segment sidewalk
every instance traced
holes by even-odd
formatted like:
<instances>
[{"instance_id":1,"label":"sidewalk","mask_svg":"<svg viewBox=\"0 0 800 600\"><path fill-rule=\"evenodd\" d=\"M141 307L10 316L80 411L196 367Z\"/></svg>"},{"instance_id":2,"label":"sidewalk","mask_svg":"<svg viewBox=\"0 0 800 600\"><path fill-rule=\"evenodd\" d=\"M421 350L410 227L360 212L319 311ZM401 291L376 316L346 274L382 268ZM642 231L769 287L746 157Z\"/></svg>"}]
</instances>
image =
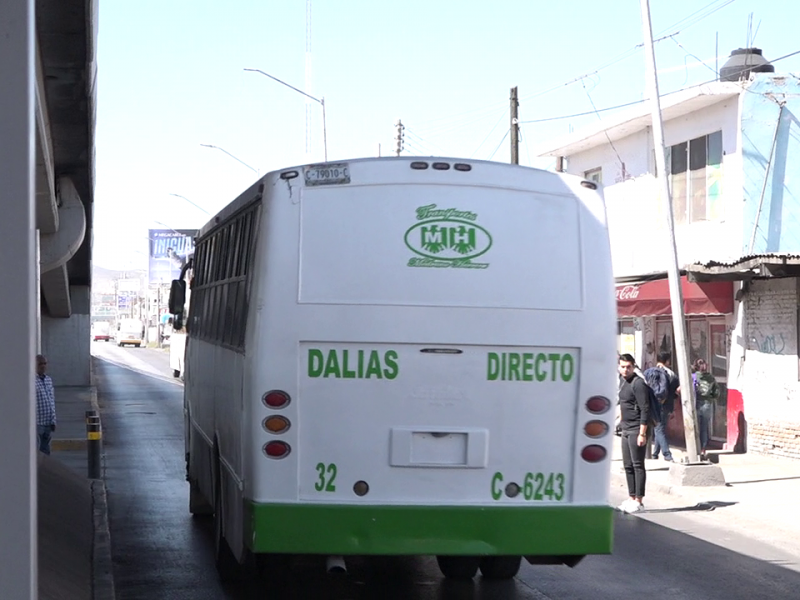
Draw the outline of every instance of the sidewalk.
<instances>
[{"instance_id":1,"label":"sidewalk","mask_svg":"<svg viewBox=\"0 0 800 600\"><path fill-rule=\"evenodd\" d=\"M95 389L91 387L55 387L57 423L51 446L52 454L48 457L38 452L39 508L39 579L40 599L56 598L111 600L115 597L108 525L105 481L101 479L89 479L87 463L85 411L98 409Z\"/></svg>"},{"instance_id":2,"label":"sidewalk","mask_svg":"<svg viewBox=\"0 0 800 600\"><path fill-rule=\"evenodd\" d=\"M671 480L669 463L663 460L646 460L647 477L645 505L647 510L678 510L704 503L705 510L697 510L692 513L695 518L710 526L761 542L800 558L800 519L797 515L796 507L800 492L800 461L755 454L735 454L718 452L719 461L718 466L722 469L726 482L725 486L699 487L674 486ZM622 464L619 439L615 439L611 465L611 489L627 495L627 486ZM686 454L682 449L671 448L675 461L681 461Z\"/></svg>"}]
</instances>

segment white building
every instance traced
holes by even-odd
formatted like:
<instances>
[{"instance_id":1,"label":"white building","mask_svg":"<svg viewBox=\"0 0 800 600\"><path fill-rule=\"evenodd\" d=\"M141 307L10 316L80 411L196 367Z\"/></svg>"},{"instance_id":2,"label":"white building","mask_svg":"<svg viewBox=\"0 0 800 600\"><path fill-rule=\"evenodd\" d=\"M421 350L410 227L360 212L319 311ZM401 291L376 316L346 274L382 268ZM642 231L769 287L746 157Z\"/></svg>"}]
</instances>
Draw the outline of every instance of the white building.
<instances>
[{"instance_id":1,"label":"white building","mask_svg":"<svg viewBox=\"0 0 800 600\"><path fill-rule=\"evenodd\" d=\"M662 97L662 110L680 267L686 274L682 285L691 360L705 358L724 390L714 412L711 437L726 449L759 451L800 458L800 356L798 352L798 276L800 269L800 80L772 73L768 63L763 72L749 74L746 81L716 81ZM563 158L564 170L602 184L605 190L620 319L619 350L633 353L642 366L651 366L660 350L674 351L666 272L669 257L666 224L658 190L649 103L644 104L540 147L537 155ZM673 441L683 437L679 406L668 428ZM753 56L745 50L733 54Z\"/></svg>"}]
</instances>

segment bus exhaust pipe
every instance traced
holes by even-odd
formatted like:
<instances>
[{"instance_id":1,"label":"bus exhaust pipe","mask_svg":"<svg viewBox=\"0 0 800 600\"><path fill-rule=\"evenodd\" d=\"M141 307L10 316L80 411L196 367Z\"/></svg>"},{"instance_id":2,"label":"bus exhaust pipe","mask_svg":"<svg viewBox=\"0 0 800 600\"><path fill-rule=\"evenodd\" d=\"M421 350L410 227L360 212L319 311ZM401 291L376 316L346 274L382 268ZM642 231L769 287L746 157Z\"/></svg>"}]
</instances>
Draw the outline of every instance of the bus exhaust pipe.
<instances>
[{"instance_id":1,"label":"bus exhaust pipe","mask_svg":"<svg viewBox=\"0 0 800 600\"><path fill-rule=\"evenodd\" d=\"M347 571L346 565L343 557L338 555L333 556L328 556L326 562L326 570L328 574L346 573Z\"/></svg>"}]
</instances>

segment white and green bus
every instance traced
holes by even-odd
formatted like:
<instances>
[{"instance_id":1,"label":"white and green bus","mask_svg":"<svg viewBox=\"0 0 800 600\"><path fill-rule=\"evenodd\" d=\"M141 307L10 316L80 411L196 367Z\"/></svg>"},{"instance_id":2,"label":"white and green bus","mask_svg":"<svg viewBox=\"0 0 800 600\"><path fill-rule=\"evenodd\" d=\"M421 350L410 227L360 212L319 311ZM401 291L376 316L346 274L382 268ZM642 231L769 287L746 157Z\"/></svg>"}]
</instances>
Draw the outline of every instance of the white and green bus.
<instances>
[{"instance_id":1,"label":"white and green bus","mask_svg":"<svg viewBox=\"0 0 800 600\"><path fill-rule=\"evenodd\" d=\"M602 193L594 183L557 173L498 163L449 159L380 158L294 167L266 174L211 220L196 237L185 369L186 460L192 514L214 514L218 570L226 577L251 556L265 560L274 555L435 555L445 577L512 578L524 556L530 563L575 565L584 555L611 553L613 516L608 499L613 419L611 399L616 390L615 311L609 241Z\"/></svg>"}]
</instances>

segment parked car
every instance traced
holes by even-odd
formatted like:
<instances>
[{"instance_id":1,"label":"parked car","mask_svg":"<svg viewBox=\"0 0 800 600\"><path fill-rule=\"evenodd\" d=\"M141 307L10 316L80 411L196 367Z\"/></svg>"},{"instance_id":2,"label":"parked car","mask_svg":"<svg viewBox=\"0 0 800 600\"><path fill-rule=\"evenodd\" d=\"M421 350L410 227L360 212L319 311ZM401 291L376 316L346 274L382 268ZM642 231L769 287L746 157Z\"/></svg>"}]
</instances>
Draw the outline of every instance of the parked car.
<instances>
[{"instance_id":1,"label":"parked car","mask_svg":"<svg viewBox=\"0 0 800 600\"><path fill-rule=\"evenodd\" d=\"M111 340L110 331L110 322L99 321L92 324L91 329L91 337L92 341L103 341L107 342Z\"/></svg>"}]
</instances>

